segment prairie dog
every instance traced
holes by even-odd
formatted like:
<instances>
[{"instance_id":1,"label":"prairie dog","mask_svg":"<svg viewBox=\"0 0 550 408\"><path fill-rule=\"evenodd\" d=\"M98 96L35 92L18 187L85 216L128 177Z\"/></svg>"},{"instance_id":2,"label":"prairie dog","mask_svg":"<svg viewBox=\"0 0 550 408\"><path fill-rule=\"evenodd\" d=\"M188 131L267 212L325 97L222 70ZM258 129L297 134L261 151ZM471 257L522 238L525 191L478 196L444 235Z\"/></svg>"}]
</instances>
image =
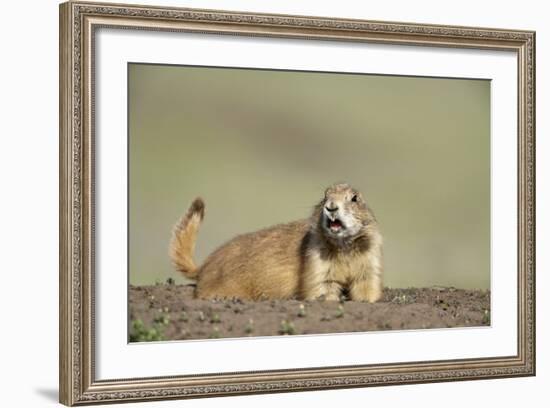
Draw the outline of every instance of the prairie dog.
<instances>
[{"instance_id":1,"label":"prairie dog","mask_svg":"<svg viewBox=\"0 0 550 408\"><path fill-rule=\"evenodd\" d=\"M296 298L310 300L321 298L328 300L338 300L344 289L352 300L372 302L379 300L382 294L382 238L377 221L360 192L346 184L336 184L329 187L309 218L275 226L235 237L217 249L198 267L194 264L193 255L199 226L204 216L204 201L200 198L195 199L187 212L175 225L170 245L170 256L176 269L188 277L197 280L195 296L199 298L238 298L251 300Z\"/></svg>"}]
</instances>

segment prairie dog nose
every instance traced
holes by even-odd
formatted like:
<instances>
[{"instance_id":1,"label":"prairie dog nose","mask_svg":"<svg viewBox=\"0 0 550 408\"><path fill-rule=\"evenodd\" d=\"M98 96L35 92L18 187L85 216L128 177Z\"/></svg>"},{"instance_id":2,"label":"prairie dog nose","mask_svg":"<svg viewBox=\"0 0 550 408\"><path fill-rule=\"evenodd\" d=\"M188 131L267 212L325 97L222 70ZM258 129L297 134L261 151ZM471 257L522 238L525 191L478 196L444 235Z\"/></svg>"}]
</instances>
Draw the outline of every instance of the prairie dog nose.
<instances>
[{"instance_id":1,"label":"prairie dog nose","mask_svg":"<svg viewBox=\"0 0 550 408\"><path fill-rule=\"evenodd\" d=\"M333 202L328 202L325 207L328 212L334 212L338 210L338 205Z\"/></svg>"}]
</instances>

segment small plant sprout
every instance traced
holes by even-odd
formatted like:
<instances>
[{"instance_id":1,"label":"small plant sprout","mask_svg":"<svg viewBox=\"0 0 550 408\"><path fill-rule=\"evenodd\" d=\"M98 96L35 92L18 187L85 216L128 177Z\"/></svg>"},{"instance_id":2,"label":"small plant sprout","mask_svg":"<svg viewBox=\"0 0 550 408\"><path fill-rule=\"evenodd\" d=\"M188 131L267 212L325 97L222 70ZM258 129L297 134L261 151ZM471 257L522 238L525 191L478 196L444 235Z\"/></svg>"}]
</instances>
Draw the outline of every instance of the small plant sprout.
<instances>
[{"instance_id":1,"label":"small plant sprout","mask_svg":"<svg viewBox=\"0 0 550 408\"><path fill-rule=\"evenodd\" d=\"M282 319L280 328L279 333L285 335L292 335L296 333L295 327L293 323L289 321L283 320Z\"/></svg>"},{"instance_id":2,"label":"small plant sprout","mask_svg":"<svg viewBox=\"0 0 550 408\"><path fill-rule=\"evenodd\" d=\"M482 324L485 325L489 325L490 323L490 314L489 310L486 309L484 312L484 314L482 320Z\"/></svg>"},{"instance_id":3,"label":"small plant sprout","mask_svg":"<svg viewBox=\"0 0 550 408\"><path fill-rule=\"evenodd\" d=\"M169 324L169 316L166 315L166 314L162 314L158 316L154 319L155 324L156 323L165 326Z\"/></svg>"},{"instance_id":4,"label":"small plant sprout","mask_svg":"<svg viewBox=\"0 0 550 408\"><path fill-rule=\"evenodd\" d=\"M203 311L199 311L198 316L198 320L202 322L203 320L204 322L206 318L204 313Z\"/></svg>"},{"instance_id":5,"label":"small plant sprout","mask_svg":"<svg viewBox=\"0 0 550 408\"><path fill-rule=\"evenodd\" d=\"M249 334L253 332L254 330L254 320L250 319L248 319L248 321L244 327L244 330L246 334Z\"/></svg>"},{"instance_id":6,"label":"small plant sprout","mask_svg":"<svg viewBox=\"0 0 550 408\"><path fill-rule=\"evenodd\" d=\"M209 338L214 339L216 339L221 337L220 331L218 327L214 327L212 332L209 337Z\"/></svg>"},{"instance_id":7,"label":"small plant sprout","mask_svg":"<svg viewBox=\"0 0 550 408\"><path fill-rule=\"evenodd\" d=\"M298 313L298 317L305 317L307 315L304 304L300 304L299 307Z\"/></svg>"},{"instance_id":8,"label":"small plant sprout","mask_svg":"<svg viewBox=\"0 0 550 408\"><path fill-rule=\"evenodd\" d=\"M220 323L221 321L220 317L218 313L214 313L211 317L210 322L213 323Z\"/></svg>"},{"instance_id":9,"label":"small plant sprout","mask_svg":"<svg viewBox=\"0 0 550 408\"><path fill-rule=\"evenodd\" d=\"M175 280L171 277L169 277L168 279L167 277L166 283L169 285L173 285L175 284Z\"/></svg>"},{"instance_id":10,"label":"small plant sprout","mask_svg":"<svg viewBox=\"0 0 550 408\"><path fill-rule=\"evenodd\" d=\"M339 304L341 305L338 305L337 311L335 312L335 316L336 318L340 318L344 316L345 311L343 305Z\"/></svg>"},{"instance_id":11,"label":"small plant sprout","mask_svg":"<svg viewBox=\"0 0 550 408\"><path fill-rule=\"evenodd\" d=\"M132 321L130 333L130 341L133 342L158 341L163 340L163 335L161 329L157 327L149 328L145 327L144 323L139 319Z\"/></svg>"},{"instance_id":12,"label":"small plant sprout","mask_svg":"<svg viewBox=\"0 0 550 408\"><path fill-rule=\"evenodd\" d=\"M248 334L252 333L254 330L254 322L252 318L250 318L247 323L245 327L245 332Z\"/></svg>"},{"instance_id":13,"label":"small plant sprout","mask_svg":"<svg viewBox=\"0 0 550 408\"><path fill-rule=\"evenodd\" d=\"M184 311L182 311L180 315L180 321L185 322L189 321L188 320L188 316L186 312Z\"/></svg>"}]
</instances>

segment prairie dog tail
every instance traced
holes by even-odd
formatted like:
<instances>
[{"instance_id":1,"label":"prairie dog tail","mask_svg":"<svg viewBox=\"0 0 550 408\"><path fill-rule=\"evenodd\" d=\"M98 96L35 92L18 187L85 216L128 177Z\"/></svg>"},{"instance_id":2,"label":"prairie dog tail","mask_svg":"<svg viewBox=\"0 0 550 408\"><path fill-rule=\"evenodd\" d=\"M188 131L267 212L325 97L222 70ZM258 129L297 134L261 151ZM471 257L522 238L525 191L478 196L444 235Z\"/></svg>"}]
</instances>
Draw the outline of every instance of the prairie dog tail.
<instances>
[{"instance_id":1,"label":"prairie dog tail","mask_svg":"<svg viewBox=\"0 0 550 408\"><path fill-rule=\"evenodd\" d=\"M169 251L172 262L175 268L189 278L194 278L197 274L197 268L193 259L196 239L199 227L204 216L204 212L205 204L201 198L196 198L192 203L185 215L175 224L170 245Z\"/></svg>"}]
</instances>

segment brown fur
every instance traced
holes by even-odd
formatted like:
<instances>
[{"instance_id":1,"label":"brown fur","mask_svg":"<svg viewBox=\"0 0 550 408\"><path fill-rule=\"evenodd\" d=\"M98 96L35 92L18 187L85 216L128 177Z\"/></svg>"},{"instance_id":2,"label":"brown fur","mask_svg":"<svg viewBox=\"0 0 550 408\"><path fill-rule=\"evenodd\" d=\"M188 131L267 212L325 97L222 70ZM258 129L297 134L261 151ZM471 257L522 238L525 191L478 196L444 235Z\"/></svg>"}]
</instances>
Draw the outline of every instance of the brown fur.
<instances>
[{"instance_id":1,"label":"brown fur","mask_svg":"<svg viewBox=\"0 0 550 408\"><path fill-rule=\"evenodd\" d=\"M378 300L382 293L382 239L376 219L358 192L346 184L338 184L328 188L310 218L270 227L259 231L237 236L210 254L202 265L197 269L192 259L197 230L204 213L204 204L201 199L196 199L187 213L175 226L170 248L171 257L176 268L187 276L197 278L196 296L200 298L220 298L235 297L245 299L284 299L293 298L338 300L343 290L347 291L350 299L373 302ZM328 227L331 214L339 214L345 228L336 233ZM338 209L327 210L331 206Z\"/></svg>"},{"instance_id":2,"label":"brown fur","mask_svg":"<svg viewBox=\"0 0 550 408\"><path fill-rule=\"evenodd\" d=\"M200 224L204 216L204 201L200 198L196 198L186 213L176 224L173 231L172 240L170 246L170 254L174 267L188 277L192 278L196 277L197 271L193 258L195 247L196 238Z\"/></svg>"}]
</instances>

